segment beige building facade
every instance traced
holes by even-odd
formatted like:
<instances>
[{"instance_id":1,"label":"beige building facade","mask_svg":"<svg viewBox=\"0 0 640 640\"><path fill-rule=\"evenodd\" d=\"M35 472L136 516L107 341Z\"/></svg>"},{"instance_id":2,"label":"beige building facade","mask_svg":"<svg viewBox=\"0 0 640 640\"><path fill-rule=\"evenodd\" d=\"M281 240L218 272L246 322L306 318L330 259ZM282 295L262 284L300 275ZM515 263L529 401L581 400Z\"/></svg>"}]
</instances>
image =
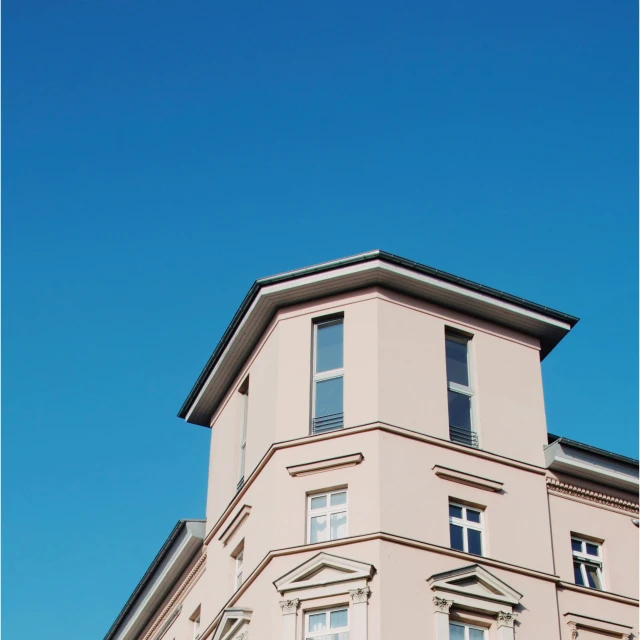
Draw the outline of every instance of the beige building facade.
<instances>
[{"instance_id":1,"label":"beige building facade","mask_svg":"<svg viewBox=\"0 0 640 640\"><path fill-rule=\"evenodd\" d=\"M402 637L441 640L620 640L638 637L638 461L547 433L540 363L577 322L576 318L378 251L256 281L181 408L180 418L212 430L206 520L179 522L111 628L104 640L394 640Z\"/></svg>"}]
</instances>

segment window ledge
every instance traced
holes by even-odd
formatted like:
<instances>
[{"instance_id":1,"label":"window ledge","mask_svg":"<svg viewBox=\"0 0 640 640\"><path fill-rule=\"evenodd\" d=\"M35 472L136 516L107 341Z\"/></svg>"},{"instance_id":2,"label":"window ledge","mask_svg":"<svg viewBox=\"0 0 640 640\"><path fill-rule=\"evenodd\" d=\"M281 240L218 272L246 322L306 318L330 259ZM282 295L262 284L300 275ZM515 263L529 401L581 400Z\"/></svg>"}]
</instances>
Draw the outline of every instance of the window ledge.
<instances>
[{"instance_id":1,"label":"window ledge","mask_svg":"<svg viewBox=\"0 0 640 640\"><path fill-rule=\"evenodd\" d=\"M362 453L351 454L298 465L288 466L287 470L292 477L306 476L311 474L334 470L357 465L363 462L364 458Z\"/></svg>"},{"instance_id":2,"label":"window ledge","mask_svg":"<svg viewBox=\"0 0 640 640\"><path fill-rule=\"evenodd\" d=\"M498 492L502 490L504 483L479 476L456 470L438 465L435 465L432 469L439 478L485 490L494 492Z\"/></svg>"}]
</instances>

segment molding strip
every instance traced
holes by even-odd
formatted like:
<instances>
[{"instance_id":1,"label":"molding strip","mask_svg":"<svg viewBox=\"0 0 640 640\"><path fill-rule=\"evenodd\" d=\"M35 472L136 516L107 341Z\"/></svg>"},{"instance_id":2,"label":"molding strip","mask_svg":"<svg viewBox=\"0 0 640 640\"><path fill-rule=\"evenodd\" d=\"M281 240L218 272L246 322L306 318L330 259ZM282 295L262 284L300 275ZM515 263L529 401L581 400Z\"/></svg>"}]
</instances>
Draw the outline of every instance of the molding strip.
<instances>
[{"instance_id":1,"label":"molding strip","mask_svg":"<svg viewBox=\"0 0 640 640\"><path fill-rule=\"evenodd\" d=\"M245 504L242 507L222 533L219 538L225 547L229 541L238 529L249 516L252 508L251 505Z\"/></svg>"},{"instance_id":2,"label":"molding strip","mask_svg":"<svg viewBox=\"0 0 640 640\"><path fill-rule=\"evenodd\" d=\"M292 477L299 477L327 471L335 470L357 465L363 462L364 458L363 453L356 453L322 460L309 463L295 465L287 467L287 470Z\"/></svg>"},{"instance_id":3,"label":"molding strip","mask_svg":"<svg viewBox=\"0 0 640 640\"><path fill-rule=\"evenodd\" d=\"M567 496L587 501L594 502L601 505L634 514L639 514L639 504L609 495L562 482L553 477L547 477L546 480L548 492L556 495Z\"/></svg>"},{"instance_id":4,"label":"molding strip","mask_svg":"<svg viewBox=\"0 0 640 640\"><path fill-rule=\"evenodd\" d=\"M498 492L502 490L504 483L445 467L436 464L432 469L439 478L485 490L494 492Z\"/></svg>"}]
</instances>

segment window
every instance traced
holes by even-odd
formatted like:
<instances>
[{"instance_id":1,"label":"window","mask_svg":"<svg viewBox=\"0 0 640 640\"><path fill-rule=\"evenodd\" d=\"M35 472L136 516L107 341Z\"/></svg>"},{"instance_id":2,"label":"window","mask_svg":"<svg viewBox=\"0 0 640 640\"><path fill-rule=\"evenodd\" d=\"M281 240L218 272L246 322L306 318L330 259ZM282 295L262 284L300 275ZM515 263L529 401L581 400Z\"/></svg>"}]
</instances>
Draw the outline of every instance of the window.
<instances>
[{"instance_id":1,"label":"window","mask_svg":"<svg viewBox=\"0 0 640 640\"><path fill-rule=\"evenodd\" d=\"M194 619L193 624L193 636L194 640L198 637L200 629L200 615L199 615Z\"/></svg>"},{"instance_id":2,"label":"window","mask_svg":"<svg viewBox=\"0 0 640 640\"><path fill-rule=\"evenodd\" d=\"M317 611L311 612L306 615L305 633L305 640L349 640L348 608L344 607L323 611Z\"/></svg>"},{"instance_id":3,"label":"window","mask_svg":"<svg viewBox=\"0 0 640 640\"><path fill-rule=\"evenodd\" d=\"M483 512L477 509L453 503L449 503L449 508L450 538L451 548L477 555L483 555Z\"/></svg>"},{"instance_id":4,"label":"window","mask_svg":"<svg viewBox=\"0 0 640 640\"><path fill-rule=\"evenodd\" d=\"M470 446L478 447L478 438L472 423L472 404L473 392L470 382L468 359L468 338L451 332L446 332L445 339L447 386L450 440Z\"/></svg>"},{"instance_id":5,"label":"window","mask_svg":"<svg viewBox=\"0 0 640 640\"><path fill-rule=\"evenodd\" d=\"M484 628L466 624L454 622L449 623L449 640L486 640L486 631Z\"/></svg>"},{"instance_id":6,"label":"window","mask_svg":"<svg viewBox=\"0 0 640 640\"><path fill-rule=\"evenodd\" d=\"M345 489L321 494L309 495L308 500L308 543L314 543L343 538L347 536L347 493Z\"/></svg>"},{"instance_id":7,"label":"window","mask_svg":"<svg viewBox=\"0 0 640 640\"><path fill-rule=\"evenodd\" d=\"M238 554L235 559L235 587L236 591L242 584L243 582L243 566L244 562L243 560L244 552L244 548Z\"/></svg>"},{"instance_id":8,"label":"window","mask_svg":"<svg viewBox=\"0 0 640 640\"><path fill-rule=\"evenodd\" d=\"M592 541L584 540L573 536L571 539L575 583L579 585L601 590L603 590L601 545Z\"/></svg>"},{"instance_id":9,"label":"window","mask_svg":"<svg viewBox=\"0 0 640 640\"><path fill-rule=\"evenodd\" d=\"M246 438L248 414L249 391L248 378L240 389L241 401L241 429L240 450L239 473L239 478L237 487L238 491L244 483L246 447Z\"/></svg>"},{"instance_id":10,"label":"window","mask_svg":"<svg viewBox=\"0 0 640 640\"><path fill-rule=\"evenodd\" d=\"M318 433L341 428L343 424L343 380L344 376L343 361L343 318L317 323L314 326L313 379L312 433Z\"/></svg>"}]
</instances>

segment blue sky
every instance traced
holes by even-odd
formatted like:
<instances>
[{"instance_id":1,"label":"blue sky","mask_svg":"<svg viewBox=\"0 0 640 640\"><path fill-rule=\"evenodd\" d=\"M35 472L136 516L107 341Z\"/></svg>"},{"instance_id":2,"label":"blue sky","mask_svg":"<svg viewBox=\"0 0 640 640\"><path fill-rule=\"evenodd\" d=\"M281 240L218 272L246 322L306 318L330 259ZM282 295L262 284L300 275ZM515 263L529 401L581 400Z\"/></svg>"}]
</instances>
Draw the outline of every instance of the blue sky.
<instances>
[{"instance_id":1,"label":"blue sky","mask_svg":"<svg viewBox=\"0 0 640 640\"><path fill-rule=\"evenodd\" d=\"M178 518L204 516L209 431L177 420L176 412L250 285L259 277L375 248L379 248L582 317L580 324L543 364L549 430L636 458L638 440L637 5L630 0L611 6L600 1L378 2L163 2L6 0L3 9L3 254L2 629L8 638L46 633L48 640L101 639Z\"/></svg>"}]
</instances>

